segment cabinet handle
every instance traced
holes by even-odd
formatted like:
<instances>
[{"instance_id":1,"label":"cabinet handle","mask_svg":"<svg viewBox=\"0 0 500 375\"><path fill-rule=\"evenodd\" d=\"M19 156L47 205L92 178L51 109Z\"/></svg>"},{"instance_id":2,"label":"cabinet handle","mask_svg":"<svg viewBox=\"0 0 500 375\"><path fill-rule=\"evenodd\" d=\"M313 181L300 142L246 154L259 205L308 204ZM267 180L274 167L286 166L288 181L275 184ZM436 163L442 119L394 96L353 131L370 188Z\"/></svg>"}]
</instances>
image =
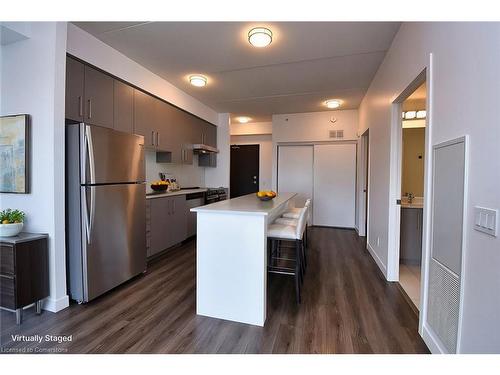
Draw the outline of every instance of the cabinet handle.
<instances>
[{"instance_id":1,"label":"cabinet handle","mask_svg":"<svg viewBox=\"0 0 500 375\"><path fill-rule=\"evenodd\" d=\"M91 119L92 117L92 100L90 99L88 99L89 113L88 118Z\"/></svg>"},{"instance_id":2,"label":"cabinet handle","mask_svg":"<svg viewBox=\"0 0 500 375\"><path fill-rule=\"evenodd\" d=\"M83 103L82 96L78 96L78 109L79 107L78 112L79 116L82 117L83 115Z\"/></svg>"},{"instance_id":3,"label":"cabinet handle","mask_svg":"<svg viewBox=\"0 0 500 375\"><path fill-rule=\"evenodd\" d=\"M156 145L159 146L160 144L160 134L161 133L157 132L157 138L156 136L157 140L157 141Z\"/></svg>"},{"instance_id":4,"label":"cabinet handle","mask_svg":"<svg viewBox=\"0 0 500 375\"><path fill-rule=\"evenodd\" d=\"M151 145L153 145L154 147L155 143L155 131L151 131Z\"/></svg>"}]
</instances>

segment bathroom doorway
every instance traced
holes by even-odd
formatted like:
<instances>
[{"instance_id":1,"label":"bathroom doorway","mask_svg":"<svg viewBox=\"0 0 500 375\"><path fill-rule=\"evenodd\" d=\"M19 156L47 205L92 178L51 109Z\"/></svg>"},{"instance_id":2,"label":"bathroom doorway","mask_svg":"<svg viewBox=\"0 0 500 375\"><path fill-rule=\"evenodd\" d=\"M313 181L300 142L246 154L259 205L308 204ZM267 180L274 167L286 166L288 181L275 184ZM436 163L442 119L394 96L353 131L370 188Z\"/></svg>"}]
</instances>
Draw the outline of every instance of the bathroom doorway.
<instances>
[{"instance_id":1,"label":"bathroom doorway","mask_svg":"<svg viewBox=\"0 0 500 375\"><path fill-rule=\"evenodd\" d=\"M426 107L427 93L425 81L407 97L401 104L401 174L400 226L399 247L399 284L417 312L420 304L422 254L423 222L424 188L425 158Z\"/></svg>"}]
</instances>

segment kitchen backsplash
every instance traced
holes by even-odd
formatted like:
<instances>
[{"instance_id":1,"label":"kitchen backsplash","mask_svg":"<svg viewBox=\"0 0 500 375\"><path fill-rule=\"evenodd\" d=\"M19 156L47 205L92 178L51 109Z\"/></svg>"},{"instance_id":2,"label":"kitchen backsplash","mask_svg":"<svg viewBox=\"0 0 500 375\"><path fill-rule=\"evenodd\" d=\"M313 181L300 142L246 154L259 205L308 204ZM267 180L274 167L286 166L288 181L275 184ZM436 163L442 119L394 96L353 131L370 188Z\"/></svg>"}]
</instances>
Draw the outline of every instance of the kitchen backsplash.
<instances>
[{"instance_id":1,"label":"kitchen backsplash","mask_svg":"<svg viewBox=\"0 0 500 375\"><path fill-rule=\"evenodd\" d=\"M176 178L181 187L189 187L196 186L205 187L205 172L204 168L198 166L198 155L193 155L193 165L185 165L165 163L156 163L156 154L154 151L146 150L145 152L147 192L152 192L150 185L153 181L158 180L160 172L167 174L167 178L172 177Z\"/></svg>"}]
</instances>

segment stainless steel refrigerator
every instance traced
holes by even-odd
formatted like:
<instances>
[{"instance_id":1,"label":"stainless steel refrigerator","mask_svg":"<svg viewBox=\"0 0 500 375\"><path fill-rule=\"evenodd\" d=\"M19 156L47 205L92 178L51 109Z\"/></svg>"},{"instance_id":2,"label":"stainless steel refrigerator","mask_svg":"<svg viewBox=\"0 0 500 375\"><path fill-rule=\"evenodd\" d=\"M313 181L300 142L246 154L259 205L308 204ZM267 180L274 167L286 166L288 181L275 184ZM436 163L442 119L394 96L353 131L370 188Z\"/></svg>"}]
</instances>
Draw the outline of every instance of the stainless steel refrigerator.
<instances>
[{"instance_id":1,"label":"stainless steel refrigerator","mask_svg":"<svg viewBox=\"0 0 500 375\"><path fill-rule=\"evenodd\" d=\"M66 194L67 262L69 274L68 285L71 298L80 303L89 301L146 270L145 182L143 137L87 124L66 124Z\"/></svg>"}]
</instances>

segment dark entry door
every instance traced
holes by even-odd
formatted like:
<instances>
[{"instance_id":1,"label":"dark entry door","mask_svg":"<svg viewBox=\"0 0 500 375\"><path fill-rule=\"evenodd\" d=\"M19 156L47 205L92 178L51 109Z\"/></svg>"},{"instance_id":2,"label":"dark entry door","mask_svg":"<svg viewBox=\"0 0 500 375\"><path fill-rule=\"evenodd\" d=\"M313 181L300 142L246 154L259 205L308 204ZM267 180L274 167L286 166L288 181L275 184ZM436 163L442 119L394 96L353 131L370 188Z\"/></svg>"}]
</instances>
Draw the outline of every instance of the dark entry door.
<instances>
[{"instance_id":1,"label":"dark entry door","mask_svg":"<svg viewBox=\"0 0 500 375\"><path fill-rule=\"evenodd\" d=\"M231 145L230 182L230 196L233 198L259 191L259 145Z\"/></svg>"}]
</instances>

